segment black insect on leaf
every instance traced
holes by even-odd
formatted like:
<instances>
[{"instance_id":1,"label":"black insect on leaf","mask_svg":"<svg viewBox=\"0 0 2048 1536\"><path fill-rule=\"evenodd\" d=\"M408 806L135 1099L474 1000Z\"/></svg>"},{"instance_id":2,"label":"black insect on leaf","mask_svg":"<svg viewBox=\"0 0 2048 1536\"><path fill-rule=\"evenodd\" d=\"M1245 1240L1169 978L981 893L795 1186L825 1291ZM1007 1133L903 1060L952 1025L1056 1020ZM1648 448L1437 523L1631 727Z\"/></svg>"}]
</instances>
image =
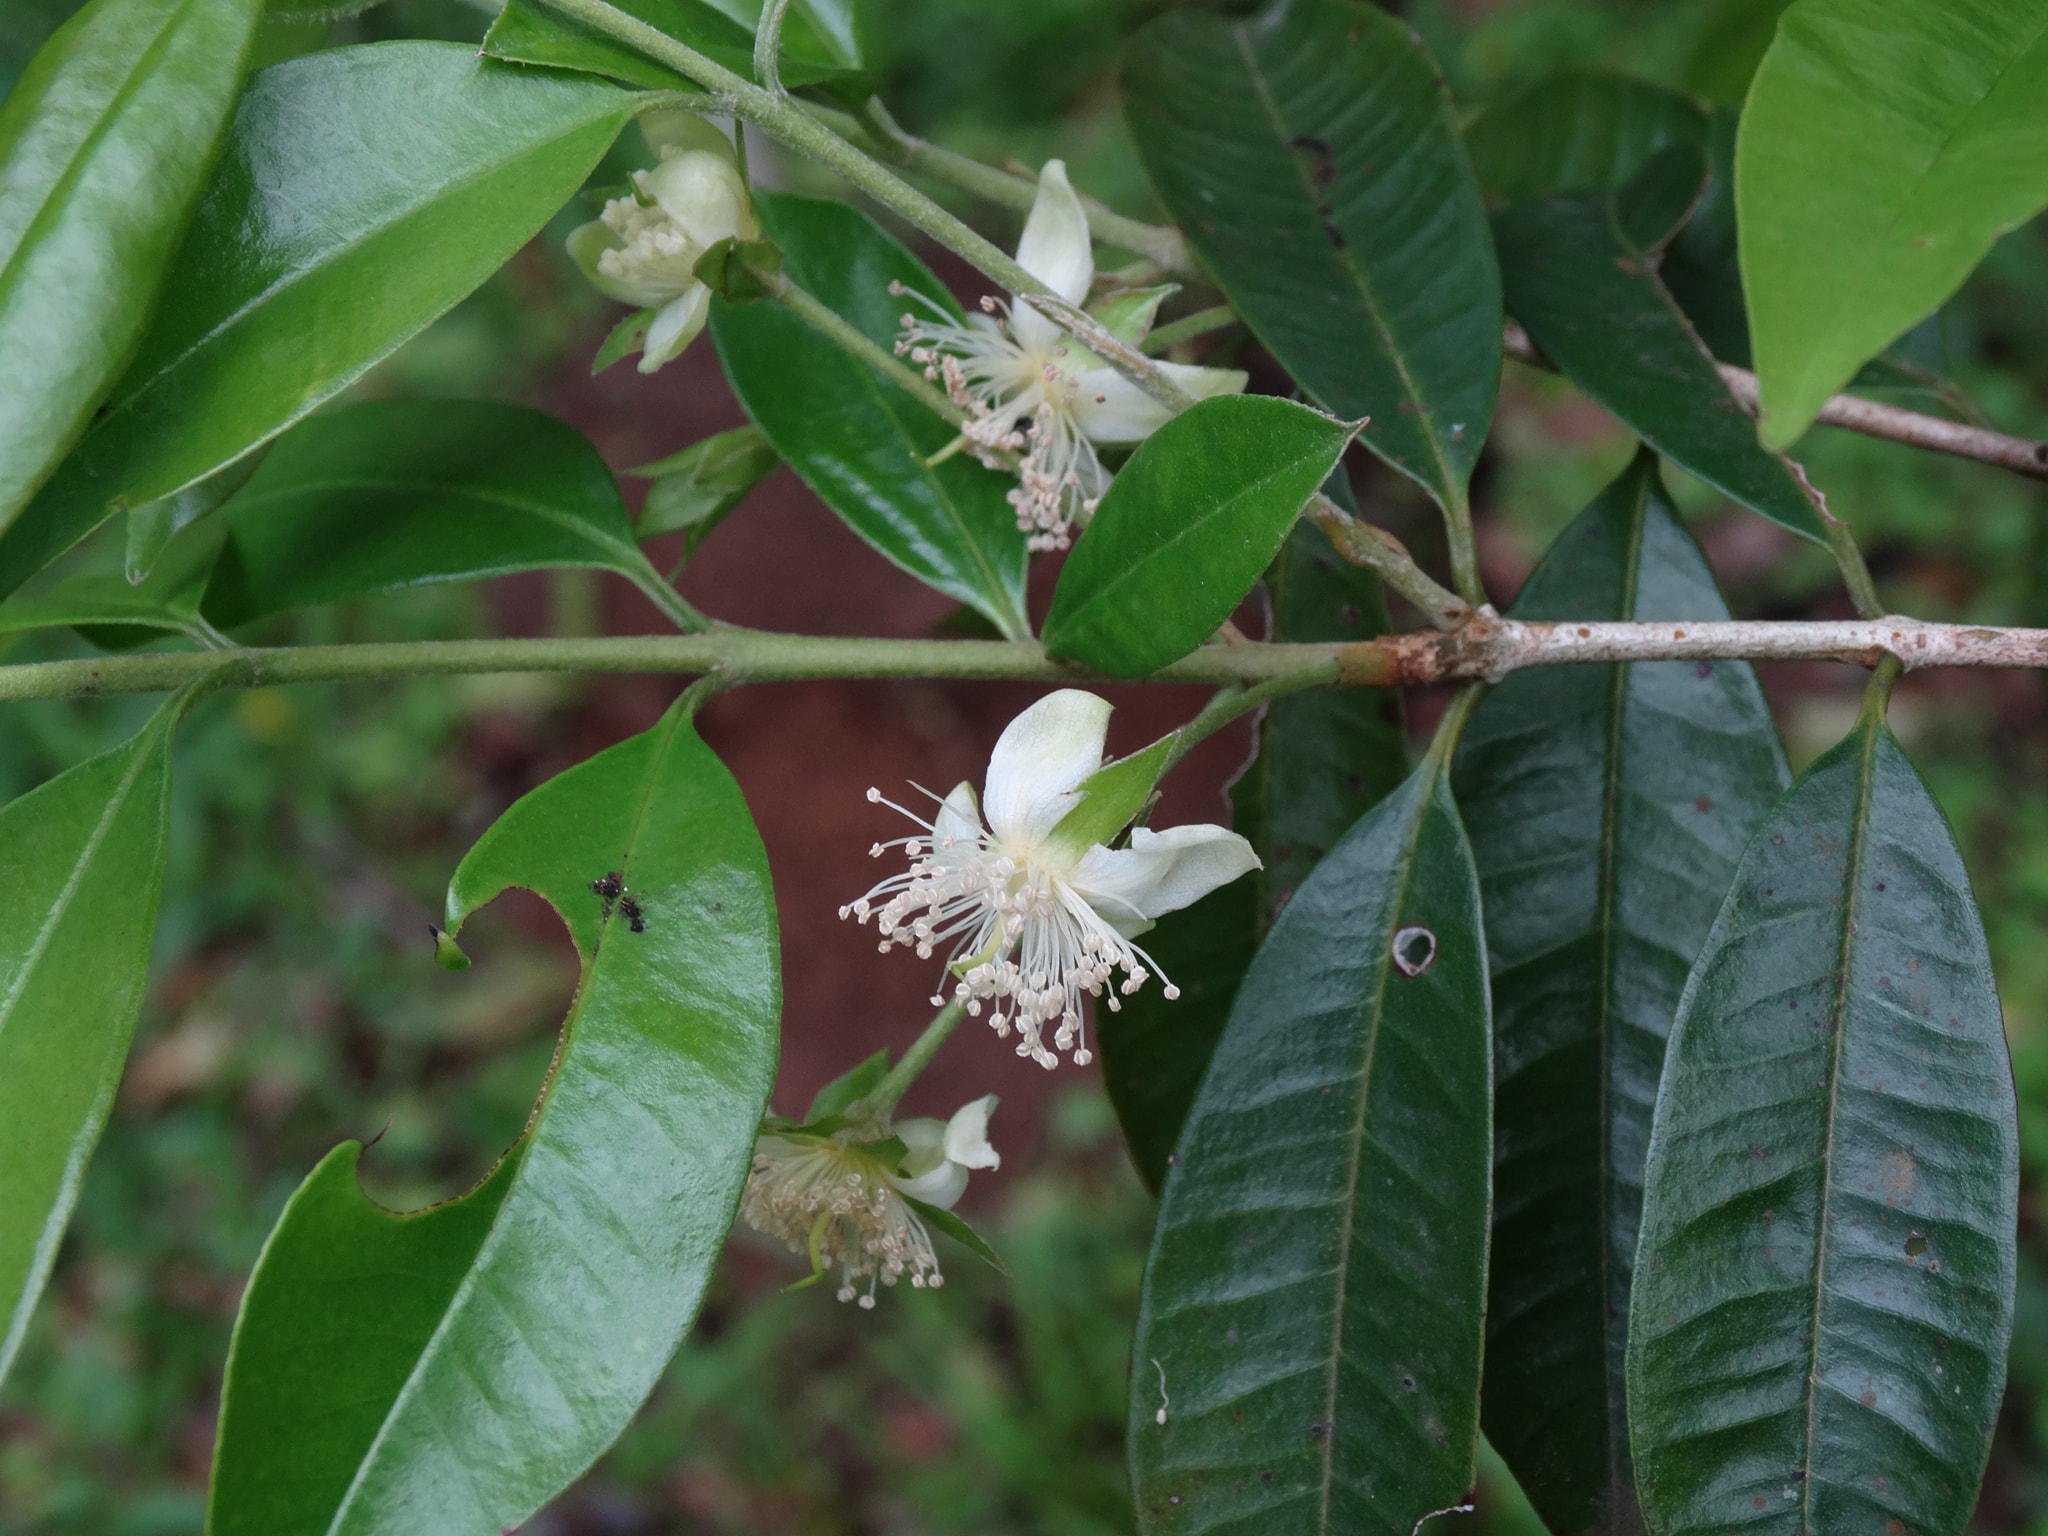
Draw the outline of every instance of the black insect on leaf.
<instances>
[{"instance_id":1,"label":"black insect on leaf","mask_svg":"<svg viewBox=\"0 0 2048 1536\"><path fill-rule=\"evenodd\" d=\"M647 929L643 911L636 899L629 895L623 895L618 902L619 913L627 919L631 932L642 933Z\"/></svg>"}]
</instances>

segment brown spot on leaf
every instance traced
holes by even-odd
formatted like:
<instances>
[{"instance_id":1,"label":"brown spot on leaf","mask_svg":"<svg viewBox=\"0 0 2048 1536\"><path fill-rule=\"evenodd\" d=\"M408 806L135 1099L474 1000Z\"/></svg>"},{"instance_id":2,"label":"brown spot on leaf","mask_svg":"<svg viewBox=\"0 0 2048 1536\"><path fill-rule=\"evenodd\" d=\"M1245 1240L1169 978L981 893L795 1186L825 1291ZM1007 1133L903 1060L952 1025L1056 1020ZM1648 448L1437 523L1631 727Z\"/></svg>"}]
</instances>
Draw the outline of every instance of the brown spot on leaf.
<instances>
[{"instance_id":1,"label":"brown spot on leaf","mask_svg":"<svg viewBox=\"0 0 2048 1536\"><path fill-rule=\"evenodd\" d=\"M1881 1188L1888 1204L1895 1205L1912 1197L1917 1178L1916 1164L1911 1154L1903 1149L1885 1155L1879 1162L1879 1179Z\"/></svg>"}]
</instances>

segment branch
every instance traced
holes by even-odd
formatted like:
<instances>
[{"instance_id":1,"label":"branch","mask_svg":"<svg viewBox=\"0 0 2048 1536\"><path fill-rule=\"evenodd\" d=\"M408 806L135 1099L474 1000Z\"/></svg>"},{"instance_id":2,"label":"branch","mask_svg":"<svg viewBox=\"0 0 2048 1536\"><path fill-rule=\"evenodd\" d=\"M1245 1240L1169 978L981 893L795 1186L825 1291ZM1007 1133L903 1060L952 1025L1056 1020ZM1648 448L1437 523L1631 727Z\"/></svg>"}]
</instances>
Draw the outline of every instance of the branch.
<instances>
[{"instance_id":1,"label":"branch","mask_svg":"<svg viewBox=\"0 0 2048 1536\"><path fill-rule=\"evenodd\" d=\"M1836 394L1820 409L1817 421L1877 438L2001 467L2031 478L2048 480L2048 443L2031 441L1984 428L1954 422L1848 394ZM1752 371L1717 361L1716 366L1732 393L1753 416L1757 410L1758 379ZM1504 331L1504 351L1521 362L1557 372L1520 326L1509 324Z\"/></svg>"},{"instance_id":2,"label":"branch","mask_svg":"<svg viewBox=\"0 0 2048 1536\"><path fill-rule=\"evenodd\" d=\"M217 673L221 686L255 686L406 675L553 672L718 674L726 685L817 678L1003 679L1061 683L1113 681L1087 668L1052 657L1032 642L840 639L719 627L703 634L585 639L478 640L128 655L0 666L0 701L170 691L199 676ZM1827 622L1525 623L1480 612L1460 630L1389 636L1359 642L1210 644L1142 680L1257 689L1269 684L1391 687L1469 679L1495 681L1527 666L1660 660L1832 660L1871 666L1890 653L1908 670L1953 667L2048 668L2048 630L1929 623L1905 618Z\"/></svg>"},{"instance_id":3,"label":"branch","mask_svg":"<svg viewBox=\"0 0 2048 1536\"><path fill-rule=\"evenodd\" d=\"M1402 594L1439 629L1454 630L1471 619L1475 611L1462 597L1439 584L1418 566L1395 535L1351 516L1320 492L1310 502L1305 513L1325 533L1337 554L1348 562L1374 571L1385 585Z\"/></svg>"}]
</instances>

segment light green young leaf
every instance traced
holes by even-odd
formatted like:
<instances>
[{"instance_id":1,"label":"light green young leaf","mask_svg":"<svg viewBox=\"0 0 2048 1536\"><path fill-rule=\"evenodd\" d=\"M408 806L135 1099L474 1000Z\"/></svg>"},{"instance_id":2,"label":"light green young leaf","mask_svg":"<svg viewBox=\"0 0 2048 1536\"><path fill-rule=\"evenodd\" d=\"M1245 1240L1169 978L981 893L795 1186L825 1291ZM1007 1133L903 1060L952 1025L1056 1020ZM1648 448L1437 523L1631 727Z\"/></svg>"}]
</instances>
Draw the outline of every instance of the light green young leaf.
<instances>
[{"instance_id":1,"label":"light green young leaf","mask_svg":"<svg viewBox=\"0 0 2048 1536\"><path fill-rule=\"evenodd\" d=\"M48 41L0 106L0 530L6 530L79 436L135 352L205 182L244 79L263 0L91 0Z\"/></svg>"},{"instance_id":2,"label":"light green young leaf","mask_svg":"<svg viewBox=\"0 0 2048 1536\"><path fill-rule=\"evenodd\" d=\"M143 997L163 864L172 732L188 701L183 694L166 704L132 741L70 770L0 809L0 1301L8 1310L0 1342L0 1376L5 1376L51 1267L91 1155L112 1104Z\"/></svg>"},{"instance_id":3,"label":"light green young leaf","mask_svg":"<svg viewBox=\"0 0 2048 1536\"><path fill-rule=\"evenodd\" d=\"M744 1182L775 1069L779 996L774 909L764 851L737 785L696 735L681 704L658 725L544 784L510 809L465 858L449 890L449 929L511 885L535 890L562 916L582 960L582 979L533 1122L494 1172L464 1198L404 1216L377 1209L356 1187L354 1143L336 1149L293 1198L256 1267L236 1328L225 1385L208 1526L211 1535L492 1533L518 1525L586 1468L629 1422L694 1318ZM619 871L643 918L640 932L590 889L608 871Z\"/></svg>"},{"instance_id":4,"label":"light green young leaf","mask_svg":"<svg viewBox=\"0 0 2048 1536\"><path fill-rule=\"evenodd\" d=\"M1786 12L1749 92L1736 145L1736 184L1742 271L1759 383L1762 439L1773 449L1792 444L1862 363L1941 305L1980 262L1996 238L2048 206L2048 0L1800 0Z\"/></svg>"},{"instance_id":5,"label":"light green young leaf","mask_svg":"<svg viewBox=\"0 0 2048 1536\"><path fill-rule=\"evenodd\" d=\"M643 540L679 530L688 530L688 546L691 550L783 462L758 428L748 425L714 435L657 463L626 472L637 477L653 478L636 524L636 535Z\"/></svg>"},{"instance_id":6,"label":"light green young leaf","mask_svg":"<svg viewBox=\"0 0 2048 1536\"><path fill-rule=\"evenodd\" d=\"M397 43L320 52L262 71L245 93L213 179L165 284L164 301L120 385L69 458L0 540L0 596L8 593L111 515L176 493L221 469L307 414L480 285L572 195L633 110L632 95L597 81L496 65L455 44Z\"/></svg>"}]
</instances>

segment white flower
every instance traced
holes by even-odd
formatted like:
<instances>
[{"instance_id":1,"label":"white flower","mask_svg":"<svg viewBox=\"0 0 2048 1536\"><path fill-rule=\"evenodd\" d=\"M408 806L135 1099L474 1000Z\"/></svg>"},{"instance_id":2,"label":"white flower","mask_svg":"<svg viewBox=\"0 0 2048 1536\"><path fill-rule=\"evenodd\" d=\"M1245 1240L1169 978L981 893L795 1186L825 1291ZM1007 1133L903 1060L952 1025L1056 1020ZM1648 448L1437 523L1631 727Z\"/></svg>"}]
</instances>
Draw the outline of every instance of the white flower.
<instances>
[{"instance_id":1,"label":"white flower","mask_svg":"<svg viewBox=\"0 0 2048 1536\"><path fill-rule=\"evenodd\" d=\"M986 829L971 786L960 783L927 821L869 791L869 799L908 815L923 833L872 848L902 847L910 869L882 881L839 915L876 920L883 951L900 944L926 959L943 949L968 1012L977 1016L988 999L997 1035L1019 1032L1017 1052L1050 1069L1063 1049L1080 1065L1092 1059L1083 1034L1082 993L1101 998L1119 969L1126 977L1106 998L1113 1011L1159 967L1133 940L1163 914L1180 909L1260 864L1245 838L1214 824L1133 830L1129 848L1116 849L1075 836L1065 819L1087 797L1081 786L1101 766L1110 704L1086 692L1064 689L1039 701L1010 723L995 746L985 783ZM1179 991L1162 976L1168 999Z\"/></svg>"},{"instance_id":2,"label":"white flower","mask_svg":"<svg viewBox=\"0 0 2048 1536\"><path fill-rule=\"evenodd\" d=\"M793 1251L810 1255L815 1277L835 1268L839 1275L838 1299L873 1308L877 1285L894 1285L907 1273L916 1288L942 1286L943 1274L927 1228L911 1201L944 1210L952 1208L966 1188L969 1169L997 1169L1001 1159L987 1141L987 1123L997 1101L993 1094L965 1105L946 1123L920 1117L895 1124L854 1125L824 1136L791 1130L759 1136L753 1166L741 1200L741 1215L752 1228L783 1239ZM892 1135L903 1151L889 1145Z\"/></svg>"},{"instance_id":3,"label":"white flower","mask_svg":"<svg viewBox=\"0 0 2048 1536\"><path fill-rule=\"evenodd\" d=\"M923 368L970 417L963 439L991 467L1003 467L997 453L1021 453L1019 488L1008 495L1033 550L1065 549L1074 519L1091 512L1110 481L1093 445L1141 442L1170 416L1167 409L1029 305L985 298L963 325L926 297L910 292L929 312L901 317L905 335L895 350ZM1016 255L1018 264L1070 304L1084 303L1093 281L1094 265L1086 216L1059 159L1046 163ZM1160 371L1197 398L1243 391L1246 373L1159 362Z\"/></svg>"},{"instance_id":4,"label":"white flower","mask_svg":"<svg viewBox=\"0 0 2048 1536\"><path fill-rule=\"evenodd\" d=\"M647 134L661 158L653 169L633 172L636 195L608 200L599 219L576 229L566 246L593 285L613 300L657 311L648 326L639 372L651 373L680 354L701 331L709 315L710 291L695 275L695 265L711 246L726 238L757 239L761 233L730 142L719 128L694 115L677 113L648 120Z\"/></svg>"}]
</instances>

